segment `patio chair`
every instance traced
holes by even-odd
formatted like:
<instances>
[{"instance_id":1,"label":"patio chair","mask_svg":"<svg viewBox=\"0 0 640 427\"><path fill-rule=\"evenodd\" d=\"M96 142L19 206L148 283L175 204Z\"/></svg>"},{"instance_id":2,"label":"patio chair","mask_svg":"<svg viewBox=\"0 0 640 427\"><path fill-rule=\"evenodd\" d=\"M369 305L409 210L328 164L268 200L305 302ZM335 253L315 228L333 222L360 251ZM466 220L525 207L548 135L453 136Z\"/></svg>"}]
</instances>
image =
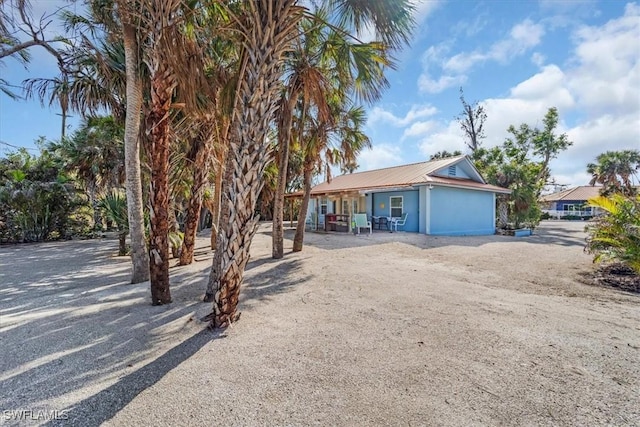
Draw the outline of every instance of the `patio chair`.
<instances>
[{"instance_id":1,"label":"patio chair","mask_svg":"<svg viewBox=\"0 0 640 427\"><path fill-rule=\"evenodd\" d=\"M393 218L391 222L391 227L392 231L395 228L396 233L398 230L398 226L400 226L404 227L408 214L409 213L403 213L402 217L400 218Z\"/></svg>"},{"instance_id":2,"label":"patio chair","mask_svg":"<svg viewBox=\"0 0 640 427\"><path fill-rule=\"evenodd\" d=\"M306 221L305 222L305 228L310 230L315 231L317 227L317 215L315 212L311 212L310 216L308 216Z\"/></svg>"},{"instance_id":3,"label":"patio chair","mask_svg":"<svg viewBox=\"0 0 640 427\"><path fill-rule=\"evenodd\" d=\"M378 229L381 230L382 230L384 226L384 229L390 230L388 218L386 217L380 217L379 220L379 224Z\"/></svg>"},{"instance_id":4,"label":"patio chair","mask_svg":"<svg viewBox=\"0 0 640 427\"><path fill-rule=\"evenodd\" d=\"M372 234L372 226L371 222L367 220L367 215L365 214L354 214L355 229L356 229L358 235L360 232L360 228L367 228L369 229L369 233Z\"/></svg>"}]
</instances>

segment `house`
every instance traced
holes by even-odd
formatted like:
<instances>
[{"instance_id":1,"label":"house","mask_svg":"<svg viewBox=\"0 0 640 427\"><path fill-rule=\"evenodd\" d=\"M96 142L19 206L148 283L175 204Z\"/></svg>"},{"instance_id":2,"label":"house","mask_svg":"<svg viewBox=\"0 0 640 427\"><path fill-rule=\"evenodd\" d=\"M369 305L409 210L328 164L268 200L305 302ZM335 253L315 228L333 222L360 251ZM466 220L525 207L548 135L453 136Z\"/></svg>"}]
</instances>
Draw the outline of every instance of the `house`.
<instances>
[{"instance_id":1,"label":"house","mask_svg":"<svg viewBox=\"0 0 640 427\"><path fill-rule=\"evenodd\" d=\"M586 217L591 217L597 214L596 208L586 206L588 199L598 196L602 187L600 186L592 186L588 185L571 188L558 192L542 196L540 200L543 206L542 212L546 213L555 218L559 218L567 216Z\"/></svg>"},{"instance_id":2,"label":"house","mask_svg":"<svg viewBox=\"0 0 640 427\"><path fill-rule=\"evenodd\" d=\"M496 194L509 194L511 190L487 184L467 156L459 156L444 159L349 174L336 177L329 182L322 183L312 188L309 209L309 221L317 222L321 227L329 223L346 231L350 229L350 218L353 213L365 213L377 223L378 218L383 218L377 228L383 228L387 219L398 218L407 213L406 221L402 230L432 235L487 235L495 233Z\"/></svg>"}]
</instances>

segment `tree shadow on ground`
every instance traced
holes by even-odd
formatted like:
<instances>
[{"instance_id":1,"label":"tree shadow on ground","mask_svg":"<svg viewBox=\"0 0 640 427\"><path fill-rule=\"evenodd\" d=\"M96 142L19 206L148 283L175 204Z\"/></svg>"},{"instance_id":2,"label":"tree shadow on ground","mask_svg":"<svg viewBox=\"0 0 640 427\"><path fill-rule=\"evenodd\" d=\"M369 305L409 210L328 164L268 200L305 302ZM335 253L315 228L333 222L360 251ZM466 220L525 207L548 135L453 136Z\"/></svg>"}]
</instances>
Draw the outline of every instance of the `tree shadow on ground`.
<instances>
[{"instance_id":1,"label":"tree shadow on ground","mask_svg":"<svg viewBox=\"0 0 640 427\"><path fill-rule=\"evenodd\" d=\"M66 425L99 426L114 416L140 393L158 382L169 372L193 355L209 342L214 339L220 338L221 332L204 329L179 344L141 368L119 379L116 383L64 410L66 420L53 420L44 425L51 426Z\"/></svg>"},{"instance_id":2,"label":"tree shadow on ground","mask_svg":"<svg viewBox=\"0 0 640 427\"><path fill-rule=\"evenodd\" d=\"M0 406L5 410L65 410L68 419L53 421L68 425L98 425L111 417L139 393L156 382L218 335L205 332L208 325L198 321L200 314L211 310L211 305L200 302L211 266L210 261L171 269L171 284L173 303L165 306L152 306L149 302L149 283L128 284L130 262L128 258L110 256L118 242L67 242L47 248L35 246L18 251L7 251L0 255L5 265L11 265L10 280L0 282L0 326L3 354L0 360ZM274 262L263 257L250 262L240 301L240 310L251 310L254 304L286 291L307 278L301 272L300 262L294 259ZM47 266L49 275L37 269L30 280L34 265L21 262L20 257L31 257L35 252L41 263Z\"/></svg>"}]
</instances>

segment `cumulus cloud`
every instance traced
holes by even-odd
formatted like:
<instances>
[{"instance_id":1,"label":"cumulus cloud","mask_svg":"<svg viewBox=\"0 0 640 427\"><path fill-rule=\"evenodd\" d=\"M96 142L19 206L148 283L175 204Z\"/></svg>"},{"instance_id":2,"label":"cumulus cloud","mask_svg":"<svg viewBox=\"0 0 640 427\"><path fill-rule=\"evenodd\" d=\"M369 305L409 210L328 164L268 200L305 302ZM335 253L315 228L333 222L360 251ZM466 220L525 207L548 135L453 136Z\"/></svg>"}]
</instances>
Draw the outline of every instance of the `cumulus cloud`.
<instances>
[{"instance_id":1,"label":"cumulus cloud","mask_svg":"<svg viewBox=\"0 0 640 427\"><path fill-rule=\"evenodd\" d=\"M434 130L437 126L437 122L433 121L419 121L414 123L410 126L404 130L403 139L407 137L417 137L425 135L429 133Z\"/></svg>"},{"instance_id":2,"label":"cumulus cloud","mask_svg":"<svg viewBox=\"0 0 640 427\"><path fill-rule=\"evenodd\" d=\"M440 126L439 130L438 130L422 139L418 146L421 153L428 159L431 155L444 150L451 152L456 150L465 151L465 145L462 131L456 121L451 121Z\"/></svg>"},{"instance_id":3,"label":"cumulus cloud","mask_svg":"<svg viewBox=\"0 0 640 427\"><path fill-rule=\"evenodd\" d=\"M375 144L371 149L364 151L358 156L359 166L359 171L363 171L383 168L386 167L399 165L403 162L402 159L400 146L388 144Z\"/></svg>"},{"instance_id":4,"label":"cumulus cloud","mask_svg":"<svg viewBox=\"0 0 640 427\"><path fill-rule=\"evenodd\" d=\"M593 113L598 114L609 112L621 113L640 110L640 98L637 93L640 86L640 58L637 41L640 40L640 6L628 3L623 17L610 21L601 27L584 26L575 33L577 44L574 60L578 65L570 71L570 87L582 105Z\"/></svg>"},{"instance_id":5,"label":"cumulus cloud","mask_svg":"<svg viewBox=\"0 0 640 427\"><path fill-rule=\"evenodd\" d=\"M511 58L521 55L531 48L537 46L540 42L544 33L544 29L542 25L533 22L528 19L513 26L508 37L495 43L485 52L478 50L471 52L466 52L460 53L452 57L444 64L443 69L448 72L461 73L465 73L478 63L491 60L506 64Z\"/></svg>"},{"instance_id":6,"label":"cumulus cloud","mask_svg":"<svg viewBox=\"0 0 640 427\"><path fill-rule=\"evenodd\" d=\"M626 6L624 15L599 26L582 26L575 29L572 35L574 46L565 64L545 64L546 58L538 52L532 54L531 61L539 67L538 72L511 88L506 97L490 98L483 101L488 117L485 127L487 138L483 144L488 147L501 144L508 135L507 126L523 123L539 127L548 108L554 106L558 108L562 120L568 117L579 120L569 125L561 121L556 132L566 133L574 145L551 162L552 174L560 184L584 185L591 179L586 172L586 164L593 161L599 153L609 150L638 149L640 145L640 58L637 51L640 38L640 6L631 2ZM512 28L509 39L496 43L485 53L478 51L456 55L442 62L445 80L438 86L438 79L421 76L419 82L422 88L427 78L434 87L441 87L447 79L463 75L477 63L491 59L496 61L507 60L509 55L520 54L537 45L545 33L542 27L529 20ZM421 152L427 156L441 150L464 149L463 136L455 119L426 134L419 144ZM445 49L436 49L424 58L441 61ZM405 130L405 135L419 132L411 127Z\"/></svg>"},{"instance_id":7,"label":"cumulus cloud","mask_svg":"<svg viewBox=\"0 0 640 427\"><path fill-rule=\"evenodd\" d=\"M419 119L432 116L438 112L437 108L427 104L423 105L412 105L408 113L403 117L398 117L391 112L387 111L380 107L374 107L370 112L368 118L368 124L374 124L380 122L386 122L398 127L404 127Z\"/></svg>"},{"instance_id":8,"label":"cumulus cloud","mask_svg":"<svg viewBox=\"0 0 640 427\"><path fill-rule=\"evenodd\" d=\"M418 86L421 91L432 94L439 93L451 87L459 86L466 82L467 77L463 75L441 75L438 79L434 79L426 73L424 73L419 77Z\"/></svg>"},{"instance_id":9,"label":"cumulus cloud","mask_svg":"<svg viewBox=\"0 0 640 427\"><path fill-rule=\"evenodd\" d=\"M425 51L422 58L423 64L423 71L418 80L418 87L422 92L431 93L438 93L448 88L461 85L467 81L467 74L475 65L489 61L495 61L501 63L507 63L513 58L523 54L540 43L545 31L542 25L527 19L512 27L507 37L492 44L486 51L479 49L469 52L462 52L449 57L446 56L451 48L451 41L431 47ZM440 75L433 76L434 68Z\"/></svg>"}]
</instances>

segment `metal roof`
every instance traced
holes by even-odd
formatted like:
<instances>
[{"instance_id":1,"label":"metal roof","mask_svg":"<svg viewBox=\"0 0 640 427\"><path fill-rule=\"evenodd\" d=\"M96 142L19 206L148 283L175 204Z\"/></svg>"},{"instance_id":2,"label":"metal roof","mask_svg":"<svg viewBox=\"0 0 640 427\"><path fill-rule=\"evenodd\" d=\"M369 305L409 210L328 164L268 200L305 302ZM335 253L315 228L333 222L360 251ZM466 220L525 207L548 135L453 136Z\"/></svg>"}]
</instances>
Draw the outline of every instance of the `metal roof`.
<instances>
[{"instance_id":1,"label":"metal roof","mask_svg":"<svg viewBox=\"0 0 640 427\"><path fill-rule=\"evenodd\" d=\"M562 200L571 201L585 201L591 198L598 196L601 188L601 186L589 186L579 186L543 196L539 199L542 201L545 202L564 201Z\"/></svg>"},{"instance_id":2,"label":"metal roof","mask_svg":"<svg viewBox=\"0 0 640 427\"><path fill-rule=\"evenodd\" d=\"M427 184L474 189L502 193L510 193L510 190L469 179L458 178L433 175L437 171L462 162L467 162L473 170L477 173L476 169L466 156L458 156L449 158L361 172L342 175L334 178L329 182L324 182L312 188L311 195L318 195L378 190L394 189ZM477 176L482 179L478 172Z\"/></svg>"}]
</instances>

